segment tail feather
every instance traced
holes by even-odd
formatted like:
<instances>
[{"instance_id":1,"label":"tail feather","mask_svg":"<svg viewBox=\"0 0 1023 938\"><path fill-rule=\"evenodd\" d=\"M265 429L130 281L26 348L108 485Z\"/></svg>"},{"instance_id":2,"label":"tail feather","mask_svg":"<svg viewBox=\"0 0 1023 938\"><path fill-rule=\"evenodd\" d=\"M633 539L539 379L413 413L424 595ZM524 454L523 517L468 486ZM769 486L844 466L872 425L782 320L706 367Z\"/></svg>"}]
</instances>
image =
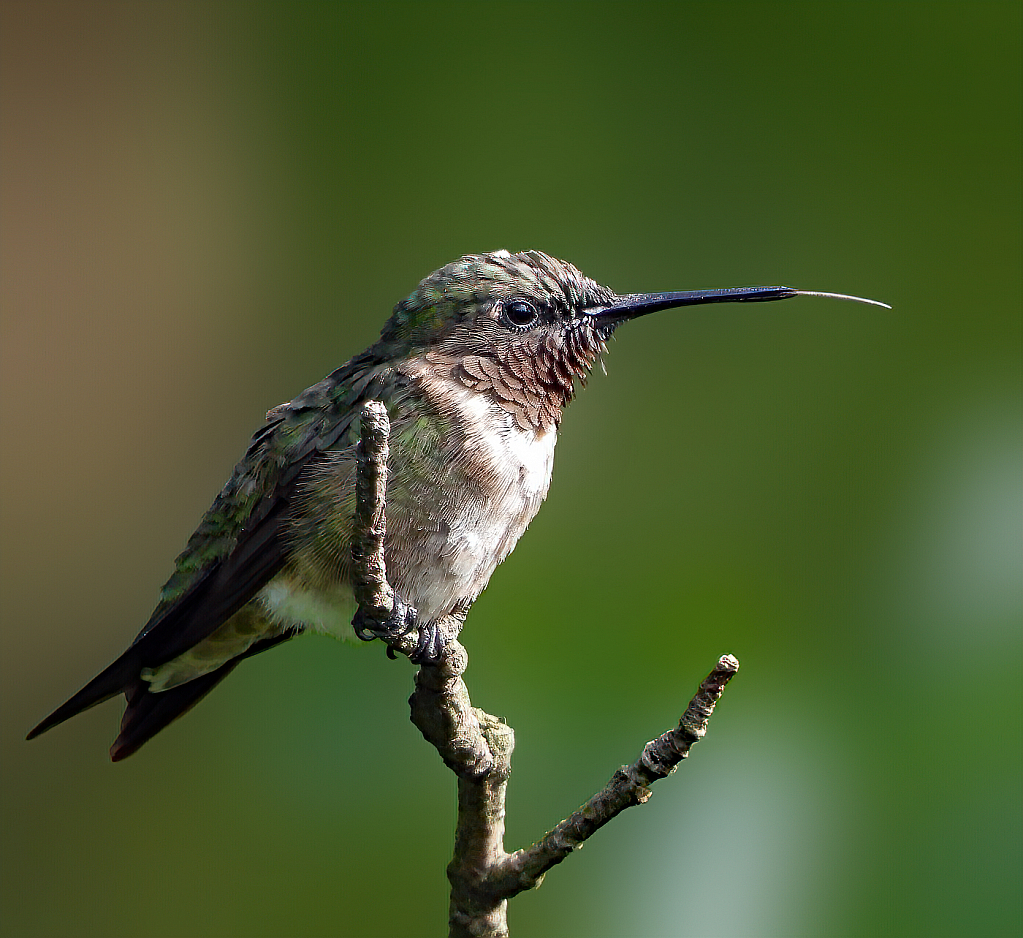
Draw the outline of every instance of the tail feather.
<instances>
[{"instance_id":1,"label":"tail feather","mask_svg":"<svg viewBox=\"0 0 1023 938\"><path fill-rule=\"evenodd\" d=\"M242 654L227 662L216 670L165 691L154 693L150 691L148 682L136 677L125 691L127 706L122 719L119 735L110 749L111 760L117 762L132 754L146 742L169 724L192 708L237 666L243 659L259 653L293 637L298 630L288 630L282 634L258 641Z\"/></svg>"},{"instance_id":2,"label":"tail feather","mask_svg":"<svg viewBox=\"0 0 1023 938\"><path fill-rule=\"evenodd\" d=\"M120 761L133 753L163 728L193 707L236 667L242 658L235 658L214 671L169 690L158 693L150 693L148 682L138 679L125 692L127 706L121 721L120 733L110 749L110 759L115 762Z\"/></svg>"}]
</instances>

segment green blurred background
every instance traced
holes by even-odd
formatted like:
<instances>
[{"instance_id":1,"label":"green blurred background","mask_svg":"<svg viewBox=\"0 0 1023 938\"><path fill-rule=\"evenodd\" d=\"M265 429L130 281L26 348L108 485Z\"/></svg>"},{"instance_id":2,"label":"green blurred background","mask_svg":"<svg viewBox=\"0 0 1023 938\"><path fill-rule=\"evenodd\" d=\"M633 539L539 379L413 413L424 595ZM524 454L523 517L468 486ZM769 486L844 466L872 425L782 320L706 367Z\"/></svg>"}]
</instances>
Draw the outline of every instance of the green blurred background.
<instances>
[{"instance_id":1,"label":"green blurred background","mask_svg":"<svg viewBox=\"0 0 1023 938\"><path fill-rule=\"evenodd\" d=\"M390 308L432 269L467 251L542 248L622 292L762 283L862 294L893 303L893 312L814 299L663 314L622 328L606 364L565 418L550 501L474 609L465 633L474 703L507 718L519 734L509 798L508 847L522 846L561 819L671 722L720 653L743 661L705 742L645 808L624 815L510 909L513 934L524 936L1017 936L1020 926L1019 4L1013 3L212 3L4 2L3 610L3 934L13 936L421 936L444 934L454 801L452 778L406 719L413 669L366 648L309 636L247 663L200 707L123 765L105 761L121 711L110 702L28 746L22 734L118 653L147 617L174 557L268 410L371 343Z\"/></svg>"}]
</instances>

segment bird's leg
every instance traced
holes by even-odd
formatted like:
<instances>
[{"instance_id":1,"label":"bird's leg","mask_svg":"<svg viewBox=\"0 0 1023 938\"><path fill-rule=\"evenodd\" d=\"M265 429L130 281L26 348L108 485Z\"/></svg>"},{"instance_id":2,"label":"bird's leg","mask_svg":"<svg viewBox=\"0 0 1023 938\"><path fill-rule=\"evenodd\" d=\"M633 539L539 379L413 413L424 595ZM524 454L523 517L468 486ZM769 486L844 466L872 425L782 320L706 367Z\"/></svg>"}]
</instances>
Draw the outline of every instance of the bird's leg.
<instances>
[{"instance_id":1,"label":"bird's leg","mask_svg":"<svg viewBox=\"0 0 1023 938\"><path fill-rule=\"evenodd\" d=\"M360 606L351 622L358 638L367 641L379 638L388 645L388 657L395 658L395 645L415 630L416 634L416 646L405 653L414 664L433 664L437 662L449 639L440 628L437 620L421 624L416 608L406 603L395 594L390 616L383 620L373 618Z\"/></svg>"}]
</instances>

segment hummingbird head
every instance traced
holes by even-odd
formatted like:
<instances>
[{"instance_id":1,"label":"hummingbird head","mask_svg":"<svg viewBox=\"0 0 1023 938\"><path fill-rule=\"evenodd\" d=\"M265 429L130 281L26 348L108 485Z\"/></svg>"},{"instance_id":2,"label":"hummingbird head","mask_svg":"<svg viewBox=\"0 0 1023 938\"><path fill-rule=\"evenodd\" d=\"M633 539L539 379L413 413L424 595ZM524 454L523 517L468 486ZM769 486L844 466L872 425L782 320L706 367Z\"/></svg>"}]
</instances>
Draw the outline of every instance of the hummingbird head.
<instances>
[{"instance_id":1,"label":"hummingbird head","mask_svg":"<svg viewBox=\"0 0 1023 938\"><path fill-rule=\"evenodd\" d=\"M576 380L584 382L614 326L591 315L590 311L609 307L618 299L612 290L583 275L575 266L535 250L520 253L498 252L464 256L427 276L410 296L397 305L382 333L382 342L424 357L433 370L472 390L489 393L523 428L548 429L558 424L563 407L573 398Z\"/></svg>"},{"instance_id":2,"label":"hummingbird head","mask_svg":"<svg viewBox=\"0 0 1023 938\"><path fill-rule=\"evenodd\" d=\"M606 305L616 299L614 292L587 277L571 264L535 250L514 254L502 251L464 256L427 276L410 296L398 304L383 331L382 338L422 349L440 344L479 347L495 343L520 343L525 335L556 332L581 319L580 311Z\"/></svg>"},{"instance_id":3,"label":"hummingbird head","mask_svg":"<svg viewBox=\"0 0 1023 938\"><path fill-rule=\"evenodd\" d=\"M488 393L525 429L546 430L558 425L563 407L573 398L577 381L583 384L611 334L623 322L661 309L715 302L760 301L788 298L804 292L784 287L757 287L665 293L620 295L582 274L575 266L536 250L512 254L504 250L462 257L427 276L412 294L396 306L380 337L392 357L421 357L435 373L473 390ZM851 299L835 294L813 294Z\"/></svg>"}]
</instances>

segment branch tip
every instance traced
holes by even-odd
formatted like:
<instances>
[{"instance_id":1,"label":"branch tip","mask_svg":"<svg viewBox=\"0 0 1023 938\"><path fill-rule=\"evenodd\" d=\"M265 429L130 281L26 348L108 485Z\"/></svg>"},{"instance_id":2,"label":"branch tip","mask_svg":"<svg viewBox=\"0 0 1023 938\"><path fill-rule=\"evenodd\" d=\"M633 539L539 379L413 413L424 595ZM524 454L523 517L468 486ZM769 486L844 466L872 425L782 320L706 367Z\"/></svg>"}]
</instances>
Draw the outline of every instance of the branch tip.
<instances>
[{"instance_id":1,"label":"branch tip","mask_svg":"<svg viewBox=\"0 0 1023 938\"><path fill-rule=\"evenodd\" d=\"M725 654L719 658L715 671L729 672L733 675L739 668L739 662L737 658L730 654Z\"/></svg>"}]
</instances>

